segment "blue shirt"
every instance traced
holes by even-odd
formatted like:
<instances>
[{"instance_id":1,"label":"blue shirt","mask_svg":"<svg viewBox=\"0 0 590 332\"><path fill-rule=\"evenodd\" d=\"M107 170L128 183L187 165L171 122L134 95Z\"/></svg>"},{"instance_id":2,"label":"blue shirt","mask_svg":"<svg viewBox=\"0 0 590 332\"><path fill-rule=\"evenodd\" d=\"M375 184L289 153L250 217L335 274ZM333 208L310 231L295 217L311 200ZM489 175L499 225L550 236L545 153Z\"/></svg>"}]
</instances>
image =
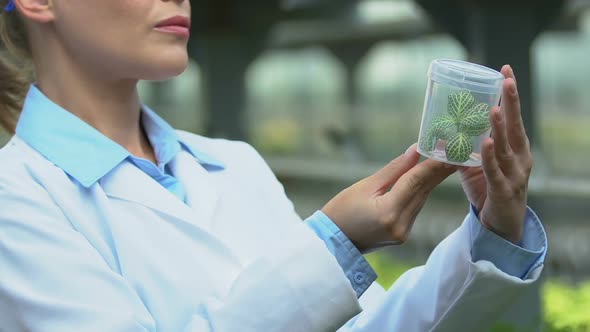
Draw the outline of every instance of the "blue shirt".
<instances>
[{"instance_id":1,"label":"blue shirt","mask_svg":"<svg viewBox=\"0 0 590 332\"><path fill-rule=\"evenodd\" d=\"M491 262L498 268L509 275L525 280L531 271L543 264L547 250L547 241L546 234L539 219L533 211L527 207L522 241L520 245L516 245L492 232L482 226L474 207L472 206L466 220L470 229L472 245L472 261L475 262L483 260ZM376 280L377 275L358 250L340 229L321 211L318 211L305 221L326 244L338 261L359 297L371 283Z\"/></svg>"},{"instance_id":2,"label":"blue shirt","mask_svg":"<svg viewBox=\"0 0 590 332\"><path fill-rule=\"evenodd\" d=\"M47 98L34 84L30 90L15 133L85 187L89 187L113 169L124 160L128 160L163 186L181 200L185 201L185 192L183 186L171 173L168 167L169 163L181 149L189 152L206 168L220 171L224 170L224 165L208 155L191 147L180 139L173 128L148 107L142 106L141 121L156 156L157 165L148 160L136 157L120 145L111 140L71 113L66 112ZM543 262L547 246L546 235L536 215L529 209L526 216L525 227L521 246L517 246L482 227L473 208L468 216L472 237L472 251L473 261L486 260L493 263L504 272L520 278L525 278L532 270ZM359 297L376 280L377 275L359 251L339 228L319 210L304 222L324 241L327 247L337 260ZM63 144L46 144L48 135L52 137L51 142L60 142ZM77 158L78 154L88 156L90 158ZM54 111L46 110L54 107Z\"/></svg>"},{"instance_id":3,"label":"blue shirt","mask_svg":"<svg viewBox=\"0 0 590 332\"><path fill-rule=\"evenodd\" d=\"M142 125L151 144L157 161L157 165L146 159L134 156L127 150L98 131L94 128L71 113L67 112L47 98L36 86L32 85L26 99L16 130L16 134L34 148L65 171L69 175L77 180L85 187L90 187L124 160L127 159L183 201L185 198L184 187L169 173L168 164L182 148L188 151L206 167L222 170L224 165L203 152L193 149L182 141L171 126L154 112L147 107L142 107L141 118ZM82 154L86 158L77 158Z\"/></svg>"}]
</instances>

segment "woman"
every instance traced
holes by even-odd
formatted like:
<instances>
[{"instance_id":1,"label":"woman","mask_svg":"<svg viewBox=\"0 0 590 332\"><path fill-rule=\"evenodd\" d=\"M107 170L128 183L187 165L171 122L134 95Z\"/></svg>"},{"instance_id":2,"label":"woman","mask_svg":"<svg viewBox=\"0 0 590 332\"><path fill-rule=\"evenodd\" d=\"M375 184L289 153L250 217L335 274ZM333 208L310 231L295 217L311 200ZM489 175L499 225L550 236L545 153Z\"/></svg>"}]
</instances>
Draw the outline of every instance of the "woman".
<instances>
[{"instance_id":1,"label":"woman","mask_svg":"<svg viewBox=\"0 0 590 332\"><path fill-rule=\"evenodd\" d=\"M525 205L531 158L521 119L514 76L510 68L505 66L504 105L492 112L494 134L483 149L483 169L461 170L463 185L473 206L462 226L439 245L425 265L407 272L387 293L373 282L376 276L360 253L391 244L403 243L429 192L455 170L431 159L420 163L414 147L373 175L343 191L305 222L301 222L278 181L257 153L245 143L207 138L175 130L139 101L136 86L138 81L171 78L186 69L190 6L187 0L1 0L0 34L7 48L33 65L35 81L24 96L22 87L29 84L3 57L0 69L0 116L9 130L13 115L22 108L13 139L0 151L0 331L350 331L479 331L492 324L504 307L517 299L539 277L546 246L545 232L536 216Z\"/></svg>"}]
</instances>

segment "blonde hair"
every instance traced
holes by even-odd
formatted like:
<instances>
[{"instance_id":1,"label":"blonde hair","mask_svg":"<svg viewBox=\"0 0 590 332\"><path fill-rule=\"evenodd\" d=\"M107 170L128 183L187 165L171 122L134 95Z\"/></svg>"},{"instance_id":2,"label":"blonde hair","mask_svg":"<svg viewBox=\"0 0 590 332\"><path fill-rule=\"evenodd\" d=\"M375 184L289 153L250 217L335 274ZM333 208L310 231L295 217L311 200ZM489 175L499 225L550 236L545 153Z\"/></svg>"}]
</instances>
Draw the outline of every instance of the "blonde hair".
<instances>
[{"instance_id":1,"label":"blonde hair","mask_svg":"<svg viewBox=\"0 0 590 332\"><path fill-rule=\"evenodd\" d=\"M25 27L17 11L16 10L9 12L2 10L10 0L0 0L0 112L0 127L12 133L15 128L16 121L20 112L22 105L28 86L32 82L31 57L30 46L28 40Z\"/></svg>"}]
</instances>

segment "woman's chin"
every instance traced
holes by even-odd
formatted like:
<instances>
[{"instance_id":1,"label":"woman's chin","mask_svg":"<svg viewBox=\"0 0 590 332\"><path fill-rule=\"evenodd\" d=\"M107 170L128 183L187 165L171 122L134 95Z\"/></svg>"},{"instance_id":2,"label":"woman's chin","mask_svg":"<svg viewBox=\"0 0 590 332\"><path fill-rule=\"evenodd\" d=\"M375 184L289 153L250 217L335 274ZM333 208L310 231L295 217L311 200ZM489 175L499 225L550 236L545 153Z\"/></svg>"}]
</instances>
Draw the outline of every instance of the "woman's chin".
<instances>
[{"instance_id":1,"label":"woman's chin","mask_svg":"<svg viewBox=\"0 0 590 332\"><path fill-rule=\"evenodd\" d=\"M183 73L187 69L188 63L188 57L184 57L183 59L166 59L166 61L153 61L150 65L149 70L145 71L142 80L165 80L173 78Z\"/></svg>"}]
</instances>

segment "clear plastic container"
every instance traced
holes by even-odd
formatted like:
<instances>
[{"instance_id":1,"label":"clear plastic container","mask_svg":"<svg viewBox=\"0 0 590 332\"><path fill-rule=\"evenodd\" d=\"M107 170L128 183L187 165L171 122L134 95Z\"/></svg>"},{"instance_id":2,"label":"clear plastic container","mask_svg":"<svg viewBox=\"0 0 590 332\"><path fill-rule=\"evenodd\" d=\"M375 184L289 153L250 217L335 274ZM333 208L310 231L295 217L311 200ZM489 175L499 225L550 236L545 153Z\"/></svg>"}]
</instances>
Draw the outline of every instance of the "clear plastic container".
<instances>
[{"instance_id":1,"label":"clear plastic container","mask_svg":"<svg viewBox=\"0 0 590 332\"><path fill-rule=\"evenodd\" d=\"M419 138L418 150L423 156L451 164L465 166L481 166L481 147L483 140L490 135L489 111L499 103L504 77L500 72L477 64L456 60L434 60L431 64L428 72L429 82L426 93Z\"/></svg>"}]
</instances>

